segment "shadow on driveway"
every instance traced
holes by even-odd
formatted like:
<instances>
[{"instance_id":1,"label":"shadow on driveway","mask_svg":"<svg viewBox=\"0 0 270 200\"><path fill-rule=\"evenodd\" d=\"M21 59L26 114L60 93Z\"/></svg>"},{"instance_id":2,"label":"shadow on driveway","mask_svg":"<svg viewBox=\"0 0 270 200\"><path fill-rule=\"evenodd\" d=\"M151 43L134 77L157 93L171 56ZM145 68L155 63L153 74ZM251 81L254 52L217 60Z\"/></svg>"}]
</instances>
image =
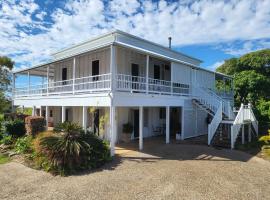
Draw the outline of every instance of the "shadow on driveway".
<instances>
[{"instance_id":1,"label":"shadow on driveway","mask_svg":"<svg viewBox=\"0 0 270 200\"><path fill-rule=\"evenodd\" d=\"M164 139L159 137L155 138L150 138L144 139L144 147L142 151L138 151L138 141L133 141L126 144L122 143L117 145L116 150L117 158L133 160L140 163L141 161L148 162L154 162L157 160L177 160L181 161L188 160L213 161L237 161L246 162L250 160L253 156L249 154L235 150L227 149L219 149L208 146L204 144L194 144L194 142L187 142L177 143L173 141L169 144L165 144Z\"/></svg>"}]
</instances>

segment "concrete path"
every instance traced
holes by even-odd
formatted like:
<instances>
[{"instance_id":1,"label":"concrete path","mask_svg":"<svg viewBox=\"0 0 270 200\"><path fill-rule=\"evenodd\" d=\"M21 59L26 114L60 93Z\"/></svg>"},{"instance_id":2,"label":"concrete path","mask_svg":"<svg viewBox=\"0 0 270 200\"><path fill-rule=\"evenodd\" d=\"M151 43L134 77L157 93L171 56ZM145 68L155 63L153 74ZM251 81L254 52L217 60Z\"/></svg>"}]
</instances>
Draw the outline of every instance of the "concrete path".
<instances>
[{"instance_id":1,"label":"concrete path","mask_svg":"<svg viewBox=\"0 0 270 200\"><path fill-rule=\"evenodd\" d=\"M199 145L173 144L167 145L160 143L149 143L145 142L145 148L143 152L138 152L136 144L118 146L117 151L118 155L112 163L95 172L88 172L80 175L65 177L53 176L45 172L31 169L24 166L18 163L13 162L6 164L0 166L0 189L1 199L79 199L177 199L241 199L245 200L264 199L270 199L270 162L249 155L242 152L227 150L219 150L205 146Z\"/></svg>"}]
</instances>

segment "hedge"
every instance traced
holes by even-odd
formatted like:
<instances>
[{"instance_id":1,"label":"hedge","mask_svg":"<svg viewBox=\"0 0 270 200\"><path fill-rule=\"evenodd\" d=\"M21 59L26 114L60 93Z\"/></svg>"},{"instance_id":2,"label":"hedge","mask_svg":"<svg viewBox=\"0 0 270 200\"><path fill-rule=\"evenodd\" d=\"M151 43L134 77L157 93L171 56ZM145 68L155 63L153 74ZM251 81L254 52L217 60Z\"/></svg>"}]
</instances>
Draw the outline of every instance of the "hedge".
<instances>
[{"instance_id":1,"label":"hedge","mask_svg":"<svg viewBox=\"0 0 270 200\"><path fill-rule=\"evenodd\" d=\"M17 119L25 121L25 118L29 116L29 115L18 113L4 113L4 119L5 121L10 120L14 121L15 120Z\"/></svg>"},{"instance_id":2,"label":"hedge","mask_svg":"<svg viewBox=\"0 0 270 200\"><path fill-rule=\"evenodd\" d=\"M38 116L29 116L25 118L25 126L27 134L27 135L31 135L34 136L40 132L44 131L45 129L45 123L46 125L44 117Z\"/></svg>"}]
</instances>

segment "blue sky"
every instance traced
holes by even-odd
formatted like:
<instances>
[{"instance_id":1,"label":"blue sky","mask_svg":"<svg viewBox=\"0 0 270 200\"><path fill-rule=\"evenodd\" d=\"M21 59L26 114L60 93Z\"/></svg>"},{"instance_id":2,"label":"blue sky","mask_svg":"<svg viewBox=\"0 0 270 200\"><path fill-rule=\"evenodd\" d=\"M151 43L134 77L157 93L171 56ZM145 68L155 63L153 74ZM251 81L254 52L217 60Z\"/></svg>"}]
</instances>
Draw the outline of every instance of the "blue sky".
<instances>
[{"instance_id":1,"label":"blue sky","mask_svg":"<svg viewBox=\"0 0 270 200\"><path fill-rule=\"evenodd\" d=\"M167 38L171 36L174 49L203 60L202 67L213 70L227 59L233 57L237 57L249 52L270 47L270 0L202 0L198 1L190 0L173 1L157 0L153 1L133 0L112 0L108 1L96 0L19 0L1 0L0 5L0 55L10 56L16 63L16 69L32 66L50 60L50 54L58 50L114 29L119 29L163 45L167 45Z\"/></svg>"}]
</instances>

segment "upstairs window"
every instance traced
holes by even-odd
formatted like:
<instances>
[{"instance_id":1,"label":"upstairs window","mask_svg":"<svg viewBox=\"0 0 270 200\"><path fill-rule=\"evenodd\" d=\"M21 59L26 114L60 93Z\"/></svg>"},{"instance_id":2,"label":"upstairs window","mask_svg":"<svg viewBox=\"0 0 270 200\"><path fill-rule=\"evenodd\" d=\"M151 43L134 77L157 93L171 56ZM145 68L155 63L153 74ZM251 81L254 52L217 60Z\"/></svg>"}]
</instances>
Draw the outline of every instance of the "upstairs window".
<instances>
[{"instance_id":1,"label":"upstairs window","mask_svg":"<svg viewBox=\"0 0 270 200\"><path fill-rule=\"evenodd\" d=\"M99 70L99 60L94 60L96 61L92 61L92 76L94 76L93 79L93 81L97 81L98 80Z\"/></svg>"},{"instance_id":2,"label":"upstairs window","mask_svg":"<svg viewBox=\"0 0 270 200\"><path fill-rule=\"evenodd\" d=\"M62 82L63 80L62 84L65 85L67 84L67 80L66 82L67 78L67 68L62 68Z\"/></svg>"}]
</instances>

